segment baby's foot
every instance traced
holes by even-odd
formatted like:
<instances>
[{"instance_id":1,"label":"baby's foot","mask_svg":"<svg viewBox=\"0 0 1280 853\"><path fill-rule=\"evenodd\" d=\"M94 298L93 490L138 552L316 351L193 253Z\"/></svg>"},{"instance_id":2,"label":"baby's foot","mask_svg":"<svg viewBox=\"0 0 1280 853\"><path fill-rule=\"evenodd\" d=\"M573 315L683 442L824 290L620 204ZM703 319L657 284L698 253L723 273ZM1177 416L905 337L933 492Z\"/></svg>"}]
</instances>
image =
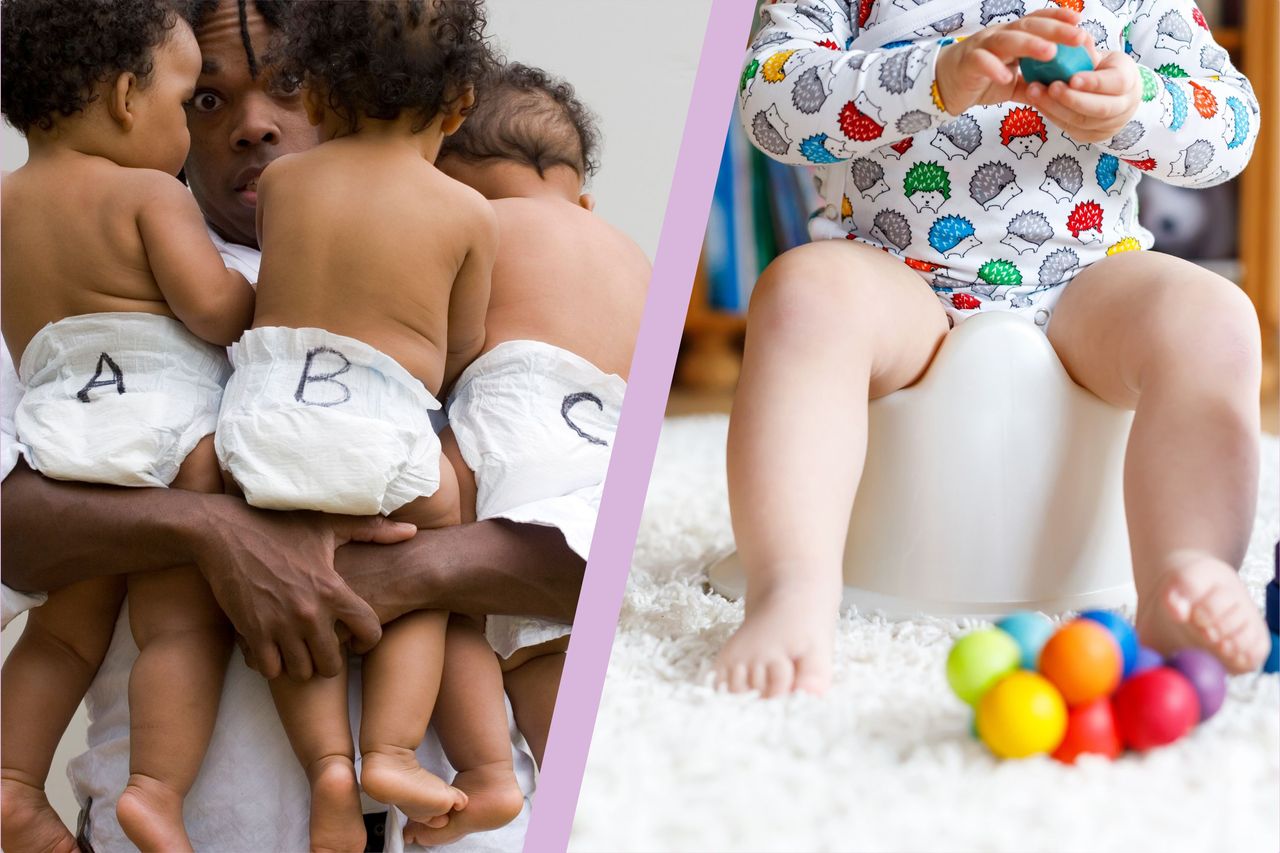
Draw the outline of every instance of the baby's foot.
<instances>
[{"instance_id":1,"label":"baby's foot","mask_svg":"<svg viewBox=\"0 0 1280 853\"><path fill-rule=\"evenodd\" d=\"M346 756L336 755L320 759L307 769L311 794L309 836L312 853L361 853L366 847L366 838L356 776L352 760Z\"/></svg>"},{"instance_id":2,"label":"baby's foot","mask_svg":"<svg viewBox=\"0 0 1280 853\"><path fill-rule=\"evenodd\" d=\"M717 685L736 693L755 690L765 697L774 697L798 690L823 695L831 684L835 625L840 597L839 588L807 582L787 582L783 581L763 592L749 593L744 623L722 649L715 664Z\"/></svg>"},{"instance_id":3,"label":"baby's foot","mask_svg":"<svg viewBox=\"0 0 1280 853\"><path fill-rule=\"evenodd\" d=\"M134 773L130 776L126 788L117 802L116 813L122 829L129 839L142 851L159 850L176 852L193 851L183 823L183 796L157 779Z\"/></svg>"},{"instance_id":4,"label":"baby's foot","mask_svg":"<svg viewBox=\"0 0 1280 853\"><path fill-rule=\"evenodd\" d=\"M1201 648L1215 655L1232 674L1257 670L1269 651L1270 639L1263 619L1237 572L1224 562L1202 552L1182 551L1170 556L1170 566L1158 579L1151 590L1139 596L1136 626L1140 641L1156 650L1167 654L1189 647Z\"/></svg>"},{"instance_id":5,"label":"baby's foot","mask_svg":"<svg viewBox=\"0 0 1280 853\"><path fill-rule=\"evenodd\" d=\"M432 825L411 821L406 825L404 835L406 842L427 846L447 844L469 834L495 829L509 823L519 815L524 806L524 797L516 780L511 762L507 761L460 771L453 780L454 787L464 791L468 799L465 808L449 813L444 825Z\"/></svg>"},{"instance_id":6,"label":"baby's foot","mask_svg":"<svg viewBox=\"0 0 1280 853\"><path fill-rule=\"evenodd\" d=\"M365 793L378 802L394 805L410 819L426 823L436 821L453 810L467 806L467 795L421 767L412 750L387 746L363 753L360 781Z\"/></svg>"},{"instance_id":7,"label":"baby's foot","mask_svg":"<svg viewBox=\"0 0 1280 853\"><path fill-rule=\"evenodd\" d=\"M0 784L0 848L11 853L78 853L78 848L74 837L61 821L49 803L43 790L16 780L4 779Z\"/></svg>"}]
</instances>

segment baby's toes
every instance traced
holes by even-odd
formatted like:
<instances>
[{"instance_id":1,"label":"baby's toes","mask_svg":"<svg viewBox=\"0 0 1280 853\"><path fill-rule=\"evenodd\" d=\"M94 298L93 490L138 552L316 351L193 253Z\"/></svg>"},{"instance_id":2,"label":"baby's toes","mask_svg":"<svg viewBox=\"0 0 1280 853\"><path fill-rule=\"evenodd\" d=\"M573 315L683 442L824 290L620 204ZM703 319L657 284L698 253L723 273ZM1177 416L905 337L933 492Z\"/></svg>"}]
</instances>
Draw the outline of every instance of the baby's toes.
<instances>
[{"instance_id":1,"label":"baby's toes","mask_svg":"<svg viewBox=\"0 0 1280 853\"><path fill-rule=\"evenodd\" d=\"M767 678L765 687L761 692L765 697L770 698L786 694L792 690L795 676L794 666L790 658L780 657L769 662L767 666Z\"/></svg>"},{"instance_id":2,"label":"baby's toes","mask_svg":"<svg viewBox=\"0 0 1280 853\"><path fill-rule=\"evenodd\" d=\"M1218 644L1224 636L1223 626L1239 596L1238 592L1225 585L1220 585L1212 589L1192 604L1190 615L1190 622L1208 642Z\"/></svg>"},{"instance_id":3,"label":"baby's toes","mask_svg":"<svg viewBox=\"0 0 1280 853\"><path fill-rule=\"evenodd\" d=\"M750 689L749 678L749 670L746 662L735 661L730 665L726 681L728 690L733 693L740 693L745 692Z\"/></svg>"},{"instance_id":4,"label":"baby's toes","mask_svg":"<svg viewBox=\"0 0 1280 853\"><path fill-rule=\"evenodd\" d=\"M825 694L830 687L832 680L832 672L830 659L822 655L810 653L799 658L796 663L795 690L801 691L820 696Z\"/></svg>"},{"instance_id":5,"label":"baby's toes","mask_svg":"<svg viewBox=\"0 0 1280 853\"><path fill-rule=\"evenodd\" d=\"M1251 618L1246 618L1240 626L1225 636L1222 648L1229 670L1234 674L1251 672L1260 668L1270 649L1270 637L1262 620L1254 613Z\"/></svg>"}]
</instances>

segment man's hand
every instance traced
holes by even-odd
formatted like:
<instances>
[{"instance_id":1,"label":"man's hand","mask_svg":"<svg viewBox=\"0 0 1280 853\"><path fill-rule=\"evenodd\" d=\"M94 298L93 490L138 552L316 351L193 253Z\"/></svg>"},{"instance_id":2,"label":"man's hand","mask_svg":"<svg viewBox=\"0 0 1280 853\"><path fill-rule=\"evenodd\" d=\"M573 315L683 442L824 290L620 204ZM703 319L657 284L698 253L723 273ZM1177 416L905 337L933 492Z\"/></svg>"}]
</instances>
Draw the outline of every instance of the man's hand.
<instances>
[{"instance_id":1,"label":"man's hand","mask_svg":"<svg viewBox=\"0 0 1280 853\"><path fill-rule=\"evenodd\" d=\"M975 105L995 104L1011 100L1021 79L1017 69L1018 59L1026 57L1042 61L1049 61L1056 55L1057 45L1080 46L1090 42L1091 37L1077 26L1081 17L1071 9L1057 8L1035 12L1011 23L988 27L971 36L942 48L938 55L936 76L939 93L948 114L959 115Z\"/></svg>"},{"instance_id":2,"label":"man's hand","mask_svg":"<svg viewBox=\"0 0 1280 853\"><path fill-rule=\"evenodd\" d=\"M1075 141L1082 143L1095 143L1109 140L1125 126L1135 113L1140 103L1142 83L1136 63L1123 52L1111 51L1100 55L1090 42L1087 47L1095 63L1095 70L1076 73L1068 82L1056 81L1047 86L1020 80L1013 98L1034 107Z\"/></svg>"},{"instance_id":3,"label":"man's hand","mask_svg":"<svg viewBox=\"0 0 1280 853\"><path fill-rule=\"evenodd\" d=\"M195 557L217 600L241 636L247 664L270 680L285 672L294 680L306 680L314 674L329 677L339 673L343 659L338 629L342 625L344 638L349 634L353 648L362 653L377 643L381 635L380 621L372 608L352 591L334 569L334 551L348 541L393 544L413 537L417 527L380 518L335 516L309 512L280 512L255 510L237 499L229 497L214 504Z\"/></svg>"}]
</instances>

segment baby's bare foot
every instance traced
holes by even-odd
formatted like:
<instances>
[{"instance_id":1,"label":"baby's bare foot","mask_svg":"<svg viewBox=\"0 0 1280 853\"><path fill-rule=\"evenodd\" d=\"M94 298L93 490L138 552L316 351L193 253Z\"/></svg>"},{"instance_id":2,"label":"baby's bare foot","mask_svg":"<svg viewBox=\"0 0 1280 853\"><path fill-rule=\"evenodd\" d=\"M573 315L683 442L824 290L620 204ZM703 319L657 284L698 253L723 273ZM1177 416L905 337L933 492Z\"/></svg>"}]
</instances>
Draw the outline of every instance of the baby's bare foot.
<instances>
[{"instance_id":1,"label":"baby's bare foot","mask_svg":"<svg viewBox=\"0 0 1280 853\"><path fill-rule=\"evenodd\" d=\"M365 793L378 802L397 806L409 819L425 823L441 817L456 809L463 809L467 804L467 795L421 767L412 750L387 746L363 753L360 781Z\"/></svg>"},{"instance_id":2,"label":"baby's bare foot","mask_svg":"<svg viewBox=\"0 0 1280 853\"><path fill-rule=\"evenodd\" d=\"M782 581L765 591L749 593L744 623L720 652L715 665L717 686L734 692L759 691L763 697L773 697L796 691L823 695L831 684L834 635L840 597L838 586Z\"/></svg>"},{"instance_id":3,"label":"baby's bare foot","mask_svg":"<svg viewBox=\"0 0 1280 853\"><path fill-rule=\"evenodd\" d=\"M322 758L312 764L308 771L311 794L309 837L312 853L359 853L366 848L366 838L356 776L352 760L345 756L335 755Z\"/></svg>"},{"instance_id":4,"label":"baby's bare foot","mask_svg":"<svg viewBox=\"0 0 1280 853\"><path fill-rule=\"evenodd\" d=\"M1148 591L1140 591L1136 622L1137 633L1143 643L1158 651L1168 654L1187 647L1201 648L1215 655L1231 673L1256 671L1269 651L1270 638L1263 619L1237 572L1224 562L1202 552L1182 551L1171 555L1168 568Z\"/></svg>"},{"instance_id":5,"label":"baby's bare foot","mask_svg":"<svg viewBox=\"0 0 1280 853\"><path fill-rule=\"evenodd\" d=\"M405 826L405 841L428 847L450 843L468 834L496 829L509 823L519 815L524 805L524 797L517 783L511 762L501 762L496 764L484 765L459 772L453 780L453 786L466 793L468 800L465 808L450 813L443 825L432 825L411 821Z\"/></svg>"},{"instance_id":6,"label":"baby's bare foot","mask_svg":"<svg viewBox=\"0 0 1280 853\"><path fill-rule=\"evenodd\" d=\"M6 778L0 781L0 848L11 853L79 853L74 836L61 821L49 803L44 791L37 787L15 780Z\"/></svg>"},{"instance_id":7,"label":"baby's bare foot","mask_svg":"<svg viewBox=\"0 0 1280 853\"><path fill-rule=\"evenodd\" d=\"M193 850L183 824L183 796L157 779L134 773L130 776L125 789L117 802L116 811L121 828L130 840L142 851L158 850L175 853Z\"/></svg>"}]
</instances>

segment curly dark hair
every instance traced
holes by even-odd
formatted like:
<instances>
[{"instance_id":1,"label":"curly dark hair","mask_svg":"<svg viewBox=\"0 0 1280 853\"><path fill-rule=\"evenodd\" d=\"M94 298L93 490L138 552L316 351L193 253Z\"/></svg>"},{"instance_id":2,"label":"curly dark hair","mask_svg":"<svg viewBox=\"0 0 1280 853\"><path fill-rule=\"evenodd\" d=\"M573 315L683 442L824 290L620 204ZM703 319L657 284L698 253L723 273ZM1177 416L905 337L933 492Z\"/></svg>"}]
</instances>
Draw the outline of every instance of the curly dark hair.
<instances>
[{"instance_id":1,"label":"curly dark hair","mask_svg":"<svg viewBox=\"0 0 1280 853\"><path fill-rule=\"evenodd\" d=\"M260 69L259 59L255 54L248 30L247 6L250 1L268 26L275 30L280 28L284 20L287 0L176 0L178 11L198 35L209 15L217 9L222 2L234 2L237 7L241 40L244 48L250 76L256 78Z\"/></svg>"},{"instance_id":2,"label":"curly dark hair","mask_svg":"<svg viewBox=\"0 0 1280 853\"><path fill-rule=\"evenodd\" d=\"M556 165L570 166L584 179L597 172L600 137L596 117L577 97L574 88L566 81L553 77L541 69L513 62L500 68L487 78L481 90L482 99L458 131L445 139L441 155L455 155L474 162L490 158L510 160L533 167L541 177L545 170Z\"/></svg>"},{"instance_id":3,"label":"curly dark hair","mask_svg":"<svg viewBox=\"0 0 1280 853\"><path fill-rule=\"evenodd\" d=\"M122 72L133 72L144 86L153 70L153 51L167 39L178 20L174 9L162 0L4 0L0 5L0 111L8 122L25 135L32 127L50 131L56 119L80 112L95 98L94 86Z\"/></svg>"},{"instance_id":4,"label":"curly dark hair","mask_svg":"<svg viewBox=\"0 0 1280 853\"><path fill-rule=\"evenodd\" d=\"M415 130L420 130L478 86L494 63L484 32L486 24L483 0L357 0L353 2L304 2L290 5L280 35L272 45L273 62L286 81L304 83L324 94L328 107L355 131L362 117L394 121L406 110L416 114Z\"/></svg>"}]
</instances>

